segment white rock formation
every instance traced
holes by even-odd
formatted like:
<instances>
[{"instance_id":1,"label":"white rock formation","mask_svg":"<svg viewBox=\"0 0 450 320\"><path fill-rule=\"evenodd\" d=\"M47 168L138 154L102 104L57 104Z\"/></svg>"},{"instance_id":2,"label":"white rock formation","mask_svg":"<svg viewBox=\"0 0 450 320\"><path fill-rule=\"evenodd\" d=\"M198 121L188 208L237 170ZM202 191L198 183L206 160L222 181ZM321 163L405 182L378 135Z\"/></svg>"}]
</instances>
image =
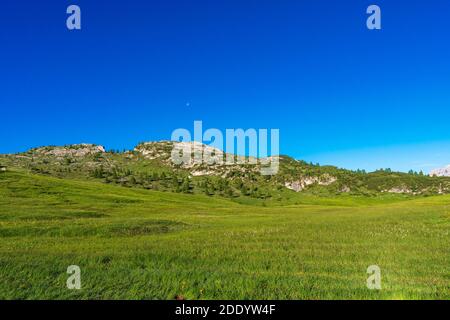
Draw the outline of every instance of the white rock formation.
<instances>
[{"instance_id":1,"label":"white rock formation","mask_svg":"<svg viewBox=\"0 0 450 320\"><path fill-rule=\"evenodd\" d=\"M435 176L450 177L450 165L446 166L446 167L433 170L430 172L430 176Z\"/></svg>"},{"instance_id":2,"label":"white rock formation","mask_svg":"<svg viewBox=\"0 0 450 320\"><path fill-rule=\"evenodd\" d=\"M308 186L315 184L326 186L327 186L333 183L338 180L336 178L327 174L325 174L319 177L316 176L312 177L303 177L298 180L285 182L285 187L292 190L299 192L306 188Z\"/></svg>"},{"instance_id":3,"label":"white rock formation","mask_svg":"<svg viewBox=\"0 0 450 320\"><path fill-rule=\"evenodd\" d=\"M38 153L48 156L53 156L59 158L68 156L77 157L83 157L90 154L105 153L105 150L103 146L91 144L82 143L82 144L64 146L62 147L46 147L33 149Z\"/></svg>"}]
</instances>

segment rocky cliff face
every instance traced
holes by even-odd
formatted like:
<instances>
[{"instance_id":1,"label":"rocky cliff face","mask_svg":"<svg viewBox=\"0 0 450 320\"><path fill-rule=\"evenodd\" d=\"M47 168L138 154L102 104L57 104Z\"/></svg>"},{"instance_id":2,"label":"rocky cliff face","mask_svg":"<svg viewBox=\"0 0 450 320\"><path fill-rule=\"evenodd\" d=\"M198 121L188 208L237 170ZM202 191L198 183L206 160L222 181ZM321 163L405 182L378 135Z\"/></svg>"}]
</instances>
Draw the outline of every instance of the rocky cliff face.
<instances>
[{"instance_id":1,"label":"rocky cliff face","mask_svg":"<svg viewBox=\"0 0 450 320\"><path fill-rule=\"evenodd\" d=\"M294 191L299 192L303 190L307 187L311 185L317 184L319 185L326 186L330 185L336 181L338 180L334 177L327 174L322 175L324 176L305 177L295 181L291 181L285 182L285 187ZM349 192L347 190L343 192Z\"/></svg>"},{"instance_id":2,"label":"rocky cliff face","mask_svg":"<svg viewBox=\"0 0 450 320\"><path fill-rule=\"evenodd\" d=\"M430 176L450 177L450 165L446 166L446 167L433 170L430 172Z\"/></svg>"},{"instance_id":3,"label":"rocky cliff face","mask_svg":"<svg viewBox=\"0 0 450 320\"><path fill-rule=\"evenodd\" d=\"M75 144L77 145L72 145L57 147L44 147L33 149L30 152L36 155L54 157L58 158L70 156L73 157L86 157L84 156L100 153L105 153L105 150L103 146L91 144Z\"/></svg>"}]
</instances>

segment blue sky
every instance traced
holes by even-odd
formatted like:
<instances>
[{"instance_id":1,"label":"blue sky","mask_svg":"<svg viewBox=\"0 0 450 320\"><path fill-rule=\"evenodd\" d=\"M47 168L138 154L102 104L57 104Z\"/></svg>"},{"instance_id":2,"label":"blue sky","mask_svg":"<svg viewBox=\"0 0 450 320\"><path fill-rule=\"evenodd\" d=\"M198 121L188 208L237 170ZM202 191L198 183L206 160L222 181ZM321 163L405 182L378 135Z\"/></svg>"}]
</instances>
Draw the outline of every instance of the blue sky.
<instances>
[{"instance_id":1,"label":"blue sky","mask_svg":"<svg viewBox=\"0 0 450 320\"><path fill-rule=\"evenodd\" d=\"M424 171L450 163L450 24L450 2L446 0L371 0L248 1L242 0L191 1L187 0L119 1L51 0L29 1L3 0L0 15L0 104L2 116L0 153L15 152L42 145L57 145L84 142L98 143L114 149L132 148L139 141L169 139L175 128L192 129L194 120L202 120L205 128L280 128L280 152L309 161L370 170L384 166L406 171L410 168ZM82 12L82 31L69 31L66 27L66 7L71 4L80 5ZM371 4L380 5L382 12L382 30L372 32L366 28L366 8Z\"/></svg>"}]
</instances>

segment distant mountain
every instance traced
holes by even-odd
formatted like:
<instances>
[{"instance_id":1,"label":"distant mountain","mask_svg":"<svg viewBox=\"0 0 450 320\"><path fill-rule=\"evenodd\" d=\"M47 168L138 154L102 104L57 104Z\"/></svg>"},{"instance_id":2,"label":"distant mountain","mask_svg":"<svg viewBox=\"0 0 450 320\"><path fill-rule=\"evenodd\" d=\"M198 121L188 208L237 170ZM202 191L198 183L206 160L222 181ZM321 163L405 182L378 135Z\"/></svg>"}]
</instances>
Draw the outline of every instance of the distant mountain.
<instances>
[{"instance_id":1,"label":"distant mountain","mask_svg":"<svg viewBox=\"0 0 450 320\"><path fill-rule=\"evenodd\" d=\"M261 175L261 164L217 164L195 163L178 165L173 163L171 158L176 142L161 141L140 143L133 150L125 151L106 150L101 146L90 144L83 144L34 148L26 152L16 154L0 155L0 165L6 166L7 170L16 168L38 174L43 174L68 179L93 179L112 184L117 184L127 187L182 193L199 193L230 198L251 198L264 200L283 201L301 194L312 194L327 197L346 194L370 197L393 194L412 196L436 195L450 193L450 168L437 172L432 176L412 172L408 173L392 172L389 168L368 173L362 170L354 171L338 168L334 166L322 166L295 159L288 156L280 156L278 173L271 176ZM226 154L221 151L199 143L193 143L192 155L207 152L216 156L225 158ZM235 156L236 161L243 158Z\"/></svg>"},{"instance_id":2,"label":"distant mountain","mask_svg":"<svg viewBox=\"0 0 450 320\"><path fill-rule=\"evenodd\" d=\"M450 177L450 165L446 166L446 167L433 170L430 172L430 176L445 177Z\"/></svg>"}]
</instances>

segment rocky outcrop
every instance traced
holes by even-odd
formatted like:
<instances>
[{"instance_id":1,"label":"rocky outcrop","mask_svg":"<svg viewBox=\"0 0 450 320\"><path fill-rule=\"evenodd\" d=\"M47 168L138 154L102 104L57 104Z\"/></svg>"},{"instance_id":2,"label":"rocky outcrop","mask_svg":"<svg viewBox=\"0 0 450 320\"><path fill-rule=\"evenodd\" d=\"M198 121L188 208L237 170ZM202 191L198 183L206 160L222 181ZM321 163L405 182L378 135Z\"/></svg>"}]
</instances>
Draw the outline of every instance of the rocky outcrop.
<instances>
[{"instance_id":1,"label":"rocky outcrop","mask_svg":"<svg viewBox=\"0 0 450 320\"><path fill-rule=\"evenodd\" d=\"M273 158L265 158L265 161L260 161L256 158L228 154L219 149L196 141L186 142L163 141L161 142L148 142L142 143L135 147L134 151L141 155L145 158L151 160L158 160L171 167L179 167L189 170L193 176L204 176L211 175L224 176L233 171L244 172L253 172L260 169L261 162L274 162ZM252 164L252 167L243 167L247 164ZM229 158L233 160L228 163Z\"/></svg>"},{"instance_id":2,"label":"rocky outcrop","mask_svg":"<svg viewBox=\"0 0 450 320\"><path fill-rule=\"evenodd\" d=\"M173 147L173 142L167 141L163 141L159 142L149 142L141 143L134 148L135 152L139 153L147 159L153 160L158 159L165 161L169 159L171 155L171 151Z\"/></svg>"},{"instance_id":3,"label":"rocky outcrop","mask_svg":"<svg viewBox=\"0 0 450 320\"><path fill-rule=\"evenodd\" d=\"M105 150L103 146L91 144L76 144L78 145L73 145L58 147L48 147L38 148L31 151L35 154L38 154L46 156L50 156L58 158L63 158L68 156L75 157L82 157L98 153L105 153Z\"/></svg>"},{"instance_id":4,"label":"rocky outcrop","mask_svg":"<svg viewBox=\"0 0 450 320\"><path fill-rule=\"evenodd\" d=\"M430 172L430 176L450 177L450 165L446 166L446 167L433 170Z\"/></svg>"},{"instance_id":5,"label":"rocky outcrop","mask_svg":"<svg viewBox=\"0 0 450 320\"><path fill-rule=\"evenodd\" d=\"M321 176L307 177L303 177L299 179L298 180L285 182L285 187L294 191L299 192L303 190L307 187L315 184L327 186L333 183L338 180L336 178L327 174Z\"/></svg>"},{"instance_id":6,"label":"rocky outcrop","mask_svg":"<svg viewBox=\"0 0 450 320\"><path fill-rule=\"evenodd\" d=\"M400 186L402 187L394 187L388 190L385 191L389 193L402 194L413 194L413 191L405 186Z\"/></svg>"}]
</instances>

